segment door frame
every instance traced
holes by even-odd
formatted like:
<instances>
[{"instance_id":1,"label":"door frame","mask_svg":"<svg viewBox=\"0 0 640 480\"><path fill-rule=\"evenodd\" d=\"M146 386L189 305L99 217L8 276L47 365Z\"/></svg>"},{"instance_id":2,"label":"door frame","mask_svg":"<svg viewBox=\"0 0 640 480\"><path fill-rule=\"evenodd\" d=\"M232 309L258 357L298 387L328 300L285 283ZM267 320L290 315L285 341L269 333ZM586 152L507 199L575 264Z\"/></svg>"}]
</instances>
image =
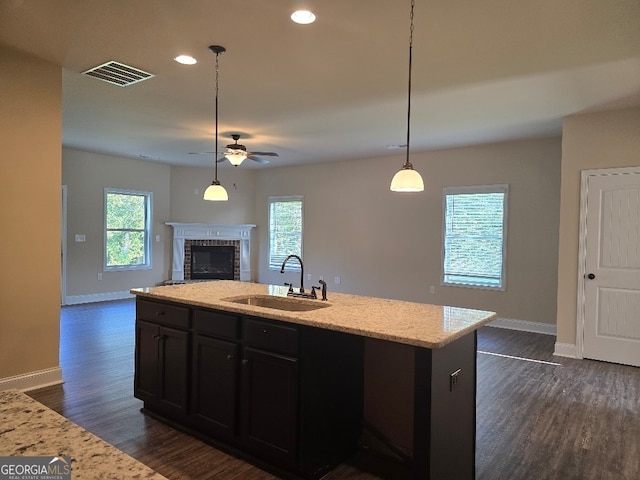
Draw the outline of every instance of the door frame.
<instances>
[{"instance_id":1,"label":"door frame","mask_svg":"<svg viewBox=\"0 0 640 480\"><path fill-rule=\"evenodd\" d=\"M578 256L577 299L576 340L575 358L584 359L584 335L585 309L586 305L585 298L585 291L586 259L587 205L588 195L589 177L609 175L636 174L640 174L640 166L632 167L581 170L580 205L579 245Z\"/></svg>"},{"instance_id":2,"label":"door frame","mask_svg":"<svg viewBox=\"0 0 640 480\"><path fill-rule=\"evenodd\" d=\"M66 287L67 281L67 260L66 262L67 254L67 185L62 185L61 192L61 251L60 292L61 297L60 300L61 306L66 305L67 301Z\"/></svg>"}]
</instances>

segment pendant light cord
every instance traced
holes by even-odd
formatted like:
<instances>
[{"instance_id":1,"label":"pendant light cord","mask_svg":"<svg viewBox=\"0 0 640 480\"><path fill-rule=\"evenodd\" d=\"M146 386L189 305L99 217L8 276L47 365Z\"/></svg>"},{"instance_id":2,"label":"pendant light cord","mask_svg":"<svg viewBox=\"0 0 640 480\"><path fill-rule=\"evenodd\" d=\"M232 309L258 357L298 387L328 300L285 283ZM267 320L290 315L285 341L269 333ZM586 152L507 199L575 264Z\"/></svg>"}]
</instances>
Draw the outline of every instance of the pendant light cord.
<instances>
[{"instance_id":1,"label":"pendant light cord","mask_svg":"<svg viewBox=\"0 0 640 480\"><path fill-rule=\"evenodd\" d=\"M409 60L408 79L407 124L406 151L406 155L405 168L408 168L412 166L409 160L410 153L410 129L411 107L411 98L412 76L412 50L414 26L414 12L415 0L411 0L410 25L409 48Z\"/></svg>"},{"instance_id":2,"label":"pendant light cord","mask_svg":"<svg viewBox=\"0 0 640 480\"><path fill-rule=\"evenodd\" d=\"M215 171L215 182L218 183L217 173L218 147L218 102L219 80L219 54L221 53L216 51L215 72L215 155L214 159Z\"/></svg>"}]
</instances>

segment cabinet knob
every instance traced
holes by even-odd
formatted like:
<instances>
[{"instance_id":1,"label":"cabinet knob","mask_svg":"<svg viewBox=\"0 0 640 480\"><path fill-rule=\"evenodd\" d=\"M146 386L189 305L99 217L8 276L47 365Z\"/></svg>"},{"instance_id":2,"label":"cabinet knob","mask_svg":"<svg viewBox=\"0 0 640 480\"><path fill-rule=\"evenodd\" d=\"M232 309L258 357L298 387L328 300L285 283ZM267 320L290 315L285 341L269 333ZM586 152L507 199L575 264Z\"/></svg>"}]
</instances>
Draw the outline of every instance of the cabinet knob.
<instances>
[{"instance_id":1,"label":"cabinet knob","mask_svg":"<svg viewBox=\"0 0 640 480\"><path fill-rule=\"evenodd\" d=\"M226 357L227 360L232 360L234 359L234 355L232 354L228 354Z\"/></svg>"},{"instance_id":2,"label":"cabinet knob","mask_svg":"<svg viewBox=\"0 0 640 480\"><path fill-rule=\"evenodd\" d=\"M248 364L249 360L245 358L244 358L241 363L242 363L243 366Z\"/></svg>"},{"instance_id":3,"label":"cabinet knob","mask_svg":"<svg viewBox=\"0 0 640 480\"><path fill-rule=\"evenodd\" d=\"M155 340L157 340L161 339L161 335L157 334L153 336L154 341Z\"/></svg>"}]
</instances>

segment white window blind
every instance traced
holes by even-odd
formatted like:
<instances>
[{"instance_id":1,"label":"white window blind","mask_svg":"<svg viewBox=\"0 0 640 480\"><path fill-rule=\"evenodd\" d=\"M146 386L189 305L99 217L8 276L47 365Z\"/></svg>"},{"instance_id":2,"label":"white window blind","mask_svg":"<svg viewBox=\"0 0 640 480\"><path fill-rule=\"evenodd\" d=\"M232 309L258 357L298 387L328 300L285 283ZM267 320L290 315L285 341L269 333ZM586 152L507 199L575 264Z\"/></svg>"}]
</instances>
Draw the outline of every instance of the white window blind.
<instances>
[{"instance_id":1,"label":"white window blind","mask_svg":"<svg viewBox=\"0 0 640 480\"><path fill-rule=\"evenodd\" d=\"M280 270L283 262L288 255L294 254L302 257L303 221L303 196L288 196L286 197L269 197L269 269L275 269ZM286 267L286 271L300 271L300 264L296 261L289 261Z\"/></svg>"},{"instance_id":2,"label":"white window blind","mask_svg":"<svg viewBox=\"0 0 640 480\"><path fill-rule=\"evenodd\" d=\"M507 205L508 185L491 185L489 186L444 188L443 266L443 284L489 288L505 290Z\"/></svg>"}]
</instances>

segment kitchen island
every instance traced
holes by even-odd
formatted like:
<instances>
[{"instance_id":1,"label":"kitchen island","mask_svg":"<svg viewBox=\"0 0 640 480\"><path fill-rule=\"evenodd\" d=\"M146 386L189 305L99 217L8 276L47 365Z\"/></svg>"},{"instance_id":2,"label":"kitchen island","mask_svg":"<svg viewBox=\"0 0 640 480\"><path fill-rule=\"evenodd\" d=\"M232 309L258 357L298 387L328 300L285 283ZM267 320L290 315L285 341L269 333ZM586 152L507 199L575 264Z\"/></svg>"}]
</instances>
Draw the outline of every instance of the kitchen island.
<instances>
[{"instance_id":1,"label":"kitchen island","mask_svg":"<svg viewBox=\"0 0 640 480\"><path fill-rule=\"evenodd\" d=\"M412 375L412 423L411 468L415 479L474 479L475 463L476 330L496 316L492 312L335 293L329 293L329 301L289 298L285 287L230 281L216 281L131 290L137 297L135 396L145 401L145 411L278 472L282 476L319 478L354 451L362 432L364 347L365 339L375 339L410 348L412 367L396 375ZM260 306L248 298L267 299L266 305L276 305L269 299L280 298L284 303L276 309Z\"/></svg>"}]
</instances>

